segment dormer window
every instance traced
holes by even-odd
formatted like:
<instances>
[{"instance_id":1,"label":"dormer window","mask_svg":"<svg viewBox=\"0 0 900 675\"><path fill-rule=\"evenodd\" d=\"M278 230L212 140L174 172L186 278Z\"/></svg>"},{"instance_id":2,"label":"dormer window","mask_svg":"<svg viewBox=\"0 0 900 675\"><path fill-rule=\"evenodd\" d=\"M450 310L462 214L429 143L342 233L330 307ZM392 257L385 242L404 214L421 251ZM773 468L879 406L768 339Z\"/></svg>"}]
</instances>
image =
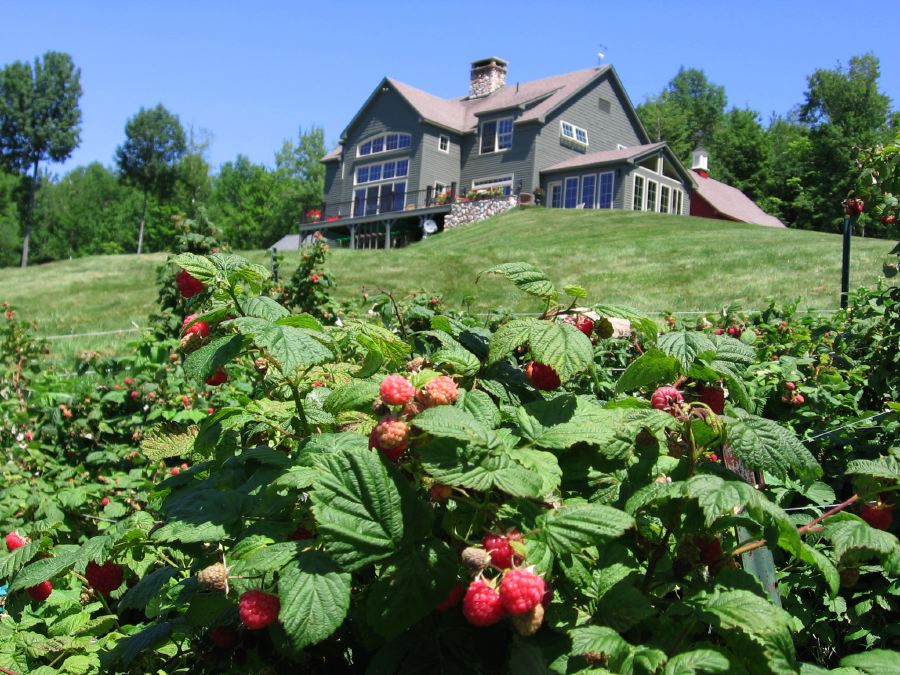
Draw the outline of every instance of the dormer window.
<instances>
[{"instance_id":1,"label":"dormer window","mask_svg":"<svg viewBox=\"0 0 900 675\"><path fill-rule=\"evenodd\" d=\"M560 139L562 144L581 150L587 149L588 144L588 135L586 130L565 121L561 121Z\"/></svg>"},{"instance_id":2,"label":"dormer window","mask_svg":"<svg viewBox=\"0 0 900 675\"><path fill-rule=\"evenodd\" d=\"M483 122L481 126L480 154L503 151L512 147L513 132L513 117Z\"/></svg>"},{"instance_id":3,"label":"dormer window","mask_svg":"<svg viewBox=\"0 0 900 675\"><path fill-rule=\"evenodd\" d=\"M411 135L403 133L391 133L374 137L359 145L358 148L358 156L364 156L408 148L411 146Z\"/></svg>"}]
</instances>

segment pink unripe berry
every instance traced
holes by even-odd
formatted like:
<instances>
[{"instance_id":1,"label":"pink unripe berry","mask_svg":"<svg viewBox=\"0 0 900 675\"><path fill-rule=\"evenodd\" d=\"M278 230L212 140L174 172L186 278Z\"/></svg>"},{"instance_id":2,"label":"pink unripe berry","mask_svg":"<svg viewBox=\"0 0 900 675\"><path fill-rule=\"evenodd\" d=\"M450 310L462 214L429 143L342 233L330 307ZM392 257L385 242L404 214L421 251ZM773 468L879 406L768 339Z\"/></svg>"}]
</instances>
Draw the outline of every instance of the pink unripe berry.
<instances>
[{"instance_id":1,"label":"pink unripe berry","mask_svg":"<svg viewBox=\"0 0 900 675\"><path fill-rule=\"evenodd\" d=\"M389 375L382 380L379 391L382 401L389 405L404 405L412 400L415 395L415 388L406 378L400 375Z\"/></svg>"}]
</instances>

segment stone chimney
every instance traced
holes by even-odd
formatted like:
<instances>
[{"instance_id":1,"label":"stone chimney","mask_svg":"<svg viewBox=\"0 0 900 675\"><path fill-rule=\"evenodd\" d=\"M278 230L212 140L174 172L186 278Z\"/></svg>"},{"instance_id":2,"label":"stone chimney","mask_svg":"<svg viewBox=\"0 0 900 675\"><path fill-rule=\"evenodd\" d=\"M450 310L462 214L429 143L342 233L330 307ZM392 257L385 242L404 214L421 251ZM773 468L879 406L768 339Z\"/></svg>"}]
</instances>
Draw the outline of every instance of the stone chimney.
<instances>
[{"instance_id":1,"label":"stone chimney","mask_svg":"<svg viewBox=\"0 0 900 675\"><path fill-rule=\"evenodd\" d=\"M707 178L709 177L708 163L708 153L703 147L697 147L692 153L692 164L691 169L702 177Z\"/></svg>"},{"instance_id":2,"label":"stone chimney","mask_svg":"<svg viewBox=\"0 0 900 675\"><path fill-rule=\"evenodd\" d=\"M487 96L505 85L505 81L507 70L507 62L497 57L491 57L471 63L469 99Z\"/></svg>"}]
</instances>

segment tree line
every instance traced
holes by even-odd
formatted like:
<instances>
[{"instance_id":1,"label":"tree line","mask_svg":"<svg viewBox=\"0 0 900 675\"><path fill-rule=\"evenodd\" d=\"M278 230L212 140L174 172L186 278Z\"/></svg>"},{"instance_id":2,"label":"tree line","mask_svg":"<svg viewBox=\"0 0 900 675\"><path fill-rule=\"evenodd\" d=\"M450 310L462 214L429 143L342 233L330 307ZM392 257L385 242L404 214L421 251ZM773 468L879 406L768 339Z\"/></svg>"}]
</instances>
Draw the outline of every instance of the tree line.
<instances>
[{"instance_id":1,"label":"tree line","mask_svg":"<svg viewBox=\"0 0 900 675\"><path fill-rule=\"evenodd\" d=\"M709 152L710 176L736 187L790 227L835 232L844 215L841 203L853 189L861 169L856 164L859 151L891 140L900 122L900 113L892 109L890 98L879 90L880 63L872 53L852 57L846 66L816 70L808 79L802 102L785 115L775 115L764 125L760 113L749 108L728 108L725 88L709 81L702 70L682 68L660 93L637 106L638 115L654 140L666 140L682 161L689 162L692 150L701 145ZM864 233L877 236L888 232L888 226L865 214L859 220Z\"/></svg>"},{"instance_id":2,"label":"tree line","mask_svg":"<svg viewBox=\"0 0 900 675\"><path fill-rule=\"evenodd\" d=\"M326 152L322 128L300 129L296 139L288 139L274 155L274 166L254 163L242 154L213 172L205 157L209 139L181 125L178 116L161 105L140 109L125 125L123 139L110 166L95 162L58 176L49 171L50 163L65 161L80 143L80 72L68 54L49 52L31 63L15 62L0 69L0 265L26 264L84 255L165 250L175 233L177 222L203 208L233 246L246 249L265 247L293 228L302 213L321 204L325 171L319 160ZM749 108L728 108L725 88L709 81L702 70L682 67L664 89L636 107L652 139L666 141L686 164L693 149L701 145L709 151L711 176L737 187L791 227L834 231L842 216L841 202L851 190L859 170L854 163L859 148L871 147L890 138L900 118L878 86L880 62L873 54L852 57L848 65L816 70L808 79L803 101L787 114L775 115L764 125L760 113ZM859 221L865 232L876 235L885 232L880 222L865 216Z\"/></svg>"}]
</instances>

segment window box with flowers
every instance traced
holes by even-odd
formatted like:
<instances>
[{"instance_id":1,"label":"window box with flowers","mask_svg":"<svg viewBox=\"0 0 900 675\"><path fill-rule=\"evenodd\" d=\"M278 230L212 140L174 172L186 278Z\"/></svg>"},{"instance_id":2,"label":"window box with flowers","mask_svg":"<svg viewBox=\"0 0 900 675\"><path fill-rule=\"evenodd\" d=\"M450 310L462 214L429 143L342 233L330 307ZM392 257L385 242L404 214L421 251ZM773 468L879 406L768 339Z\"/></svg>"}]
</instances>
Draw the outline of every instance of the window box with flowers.
<instances>
[{"instance_id":1,"label":"window box with flowers","mask_svg":"<svg viewBox=\"0 0 900 675\"><path fill-rule=\"evenodd\" d=\"M306 214L307 220L310 222L318 222L321 218L321 211L317 209L309 209Z\"/></svg>"}]
</instances>

